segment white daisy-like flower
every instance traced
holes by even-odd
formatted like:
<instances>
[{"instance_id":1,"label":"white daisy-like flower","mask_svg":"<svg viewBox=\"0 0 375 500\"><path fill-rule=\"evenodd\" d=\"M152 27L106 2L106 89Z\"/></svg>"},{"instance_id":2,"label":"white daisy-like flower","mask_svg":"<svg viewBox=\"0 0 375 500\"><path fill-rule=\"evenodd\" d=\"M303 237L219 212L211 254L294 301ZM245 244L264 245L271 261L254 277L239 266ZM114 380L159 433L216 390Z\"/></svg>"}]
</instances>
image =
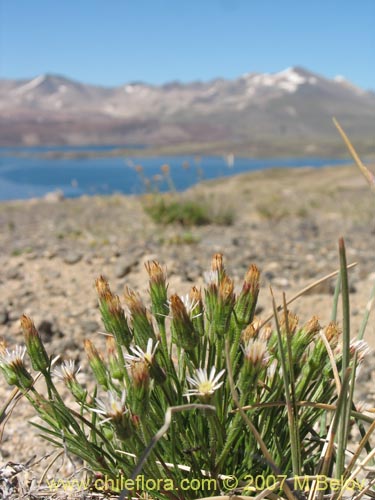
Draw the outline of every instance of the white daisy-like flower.
<instances>
[{"instance_id":1,"label":"white daisy-like flower","mask_svg":"<svg viewBox=\"0 0 375 500\"><path fill-rule=\"evenodd\" d=\"M180 296L181 300L183 303L186 309L189 314L193 312L193 311L196 307L198 305L198 301L195 301L190 298L189 294L185 294L185 295Z\"/></svg>"},{"instance_id":2,"label":"white daisy-like flower","mask_svg":"<svg viewBox=\"0 0 375 500\"><path fill-rule=\"evenodd\" d=\"M63 362L60 367L53 370L53 374L59 379L66 383L67 381L71 381L75 379L77 374L81 371L81 367L75 367L75 361L73 360L69 360Z\"/></svg>"},{"instance_id":3,"label":"white daisy-like flower","mask_svg":"<svg viewBox=\"0 0 375 500\"><path fill-rule=\"evenodd\" d=\"M2 354L0 356L0 363L4 365L11 366L18 366L23 365L23 359L25 355L26 351L26 347L24 346L17 345L12 351L6 348Z\"/></svg>"},{"instance_id":4,"label":"white daisy-like flower","mask_svg":"<svg viewBox=\"0 0 375 500\"><path fill-rule=\"evenodd\" d=\"M352 340L350 343L350 352L352 355L357 354L357 357L358 363L361 363L365 357L369 354L370 350L369 346L367 342L363 340Z\"/></svg>"},{"instance_id":5,"label":"white daisy-like flower","mask_svg":"<svg viewBox=\"0 0 375 500\"><path fill-rule=\"evenodd\" d=\"M192 377L187 376L187 380L194 388L188 390L185 396L194 396L192 395L205 396L212 395L216 390L220 388L224 381L219 382L220 379L225 372L225 369L221 370L217 375L215 366L213 366L208 377L206 368L198 368L195 373L196 374Z\"/></svg>"},{"instance_id":6,"label":"white daisy-like flower","mask_svg":"<svg viewBox=\"0 0 375 500\"><path fill-rule=\"evenodd\" d=\"M144 351L138 346L130 346L130 350L134 353L132 354L124 353L124 359L129 362L133 362L146 361L150 365L152 364L157 348L159 344L158 340L153 347L153 339L149 337L147 344L146 351Z\"/></svg>"},{"instance_id":7,"label":"white daisy-like flower","mask_svg":"<svg viewBox=\"0 0 375 500\"><path fill-rule=\"evenodd\" d=\"M116 392L112 391L108 391L106 395L106 402L99 398L95 398L97 408L91 408L90 410L100 415L106 417L99 423L102 425L107 422L115 420L121 420L124 414L128 413L128 410L125 405L126 397L126 392L127 391L123 390L120 397Z\"/></svg>"},{"instance_id":8,"label":"white daisy-like flower","mask_svg":"<svg viewBox=\"0 0 375 500\"><path fill-rule=\"evenodd\" d=\"M267 363L270 357L268 351L267 346L267 342L261 339L251 338L245 344L245 346L241 346L244 353L245 359L249 361L252 365L263 365Z\"/></svg>"}]
</instances>

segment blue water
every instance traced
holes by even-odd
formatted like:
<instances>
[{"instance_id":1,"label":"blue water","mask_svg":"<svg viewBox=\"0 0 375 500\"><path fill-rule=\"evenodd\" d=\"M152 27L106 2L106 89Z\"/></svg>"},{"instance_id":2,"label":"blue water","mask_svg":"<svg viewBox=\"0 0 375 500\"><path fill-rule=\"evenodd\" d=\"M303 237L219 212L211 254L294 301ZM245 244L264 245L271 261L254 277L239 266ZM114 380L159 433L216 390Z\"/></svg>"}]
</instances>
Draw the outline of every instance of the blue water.
<instances>
[{"instance_id":1,"label":"blue water","mask_svg":"<svg viewBox=\"0 0 375 500\"><path fill-rule=\"evenodd\" d=\"M122 193L129 194L137 194L145 192L144 178L150 179L151 186L165 192L170 187L165 176L161 172L160 167L164 164L170 165L170 175L177 190L183 190L200 181L237 174L243 172L279 167L293 167L335 165L348 163L348 160L325 158L255 159L249 158L236 158L233 166L229 167L227 161L220 157L205 156L197 158L193 156L147 157L127 158L123 157L78 159L47 159L38 157L37 153L48 151L76 151L87 150L87 147L39 148L0 148L0 200L25 199L33 197L40 197L51 191L61 190L67 198L85 195ZM91 147L90 151L112 150L115 146ZM137 165L142 165L142 173L136 171ZM17 156L14 152L21 152L23 156Z\"/></svg>"}]
</instances>

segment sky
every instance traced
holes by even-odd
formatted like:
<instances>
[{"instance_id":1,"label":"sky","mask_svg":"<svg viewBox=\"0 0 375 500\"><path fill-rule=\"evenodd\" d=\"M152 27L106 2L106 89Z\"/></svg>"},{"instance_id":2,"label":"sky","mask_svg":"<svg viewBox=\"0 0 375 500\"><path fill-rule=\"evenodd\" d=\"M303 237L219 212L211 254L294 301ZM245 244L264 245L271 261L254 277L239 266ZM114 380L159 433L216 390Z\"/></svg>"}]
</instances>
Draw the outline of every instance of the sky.
<instances>
[{"instance_id":1,"label":"sky","mask_svg":"<svg viewBox=\"0 0 375 500\"><path fill-rule=\"evenodd\" d=\"M375 90L375 0L0 0L0 78L18 79L29 78L48 73L59 74L79 81L106 86L114 86L136 81L157 84L178 80L184 82L200 80L206 81L218 77L233 79L250 72L278 72L288 67L298 65L330 78L340 74L362 88Z\"/></svg>"}]
</instances>

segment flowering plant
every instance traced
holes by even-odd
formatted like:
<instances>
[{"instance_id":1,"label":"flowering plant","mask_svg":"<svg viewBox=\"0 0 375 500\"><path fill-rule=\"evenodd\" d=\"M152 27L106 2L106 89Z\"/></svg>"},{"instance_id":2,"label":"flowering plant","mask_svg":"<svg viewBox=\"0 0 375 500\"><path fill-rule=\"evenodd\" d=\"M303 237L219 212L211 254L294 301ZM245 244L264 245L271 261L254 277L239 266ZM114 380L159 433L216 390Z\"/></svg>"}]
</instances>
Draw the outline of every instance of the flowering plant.
<instances>
[{"instance_id":1,"label":"flowering plant","mask_svg":"<svg viewBox=\"0 0 375 500\"><path fill-rule=\"evenodd\" d=\"M91 391L79 382L79 369L72 360L65 360L58 369L54 366L31 319L23 315L21 322L27 348L16 347L13 352L1 346L0 368L9 384L16 386L35 408L42 420L37 426L44 437L67 452L81 458L92 471L114 479L135 478L141 471L145 478L171 480L177 485L184 479L208 477L215 480L215 487L200 485L198 494L212 496L231 489L248 495L258 488L248 488L248 477L272 477L312 476L321 473L332 475L350 474L351 468L344 469L343 456L332 452L336 434L343 451L346 447L350 417L357 422L364 437L362 448L368 446L368 437L363 428L363 422L374 422L356 409L352 402L355 371L367 350L363 340L364 325L356 342L351 342L345 317L343 339L335 315L323 329L315 316L303 326L298 326L298 318L287 309L285 298L283 307L274 309L274 325L255 316L261 275L255 265L250 265L238 294L224 266L222 255L217 254L213 257L204 292L194 286L186 298L173 294L168 298L166 272L156 260L146 264L149 279L151 306L148 310L139 295L129 288L124 289L124 306L103 277L97 278L96 285L101 313L106 332L106 353L99 352L90 339L85 340L84 346L96 383ZM165 491L151 491L152 498L197 498L197 490ZM345 249L341 241L341 268L335 301L341 282L345 316L347 292ZM34 370L45 380L46 392L35 389L34 379L24 359L26 350ZM61 381L68 388L75 403L66 403L58 392ZM280 494L291 499L293 487L286 481L278 481ZM228 477L235 478L235 484L226 482Z\"/></svg>"}]
</instances>

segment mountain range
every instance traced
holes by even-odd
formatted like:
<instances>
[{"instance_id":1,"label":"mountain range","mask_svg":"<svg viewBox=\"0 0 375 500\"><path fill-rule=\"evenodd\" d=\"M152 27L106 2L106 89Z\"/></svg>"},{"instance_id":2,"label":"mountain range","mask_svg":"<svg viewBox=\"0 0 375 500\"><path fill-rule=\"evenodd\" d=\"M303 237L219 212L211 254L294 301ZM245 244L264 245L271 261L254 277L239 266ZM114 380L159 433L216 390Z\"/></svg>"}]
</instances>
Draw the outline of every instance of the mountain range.
<instances>
[{"instance_id":1,"label":"mountain range","mask_svg":"<svg viewBox=\"0 0 375 500\"><path fill-rule=\"evenodd\" d=\"M101 87L82 83L58 75L42 75L30 80L0 80L0 146L32 145L97 144L143 144L154 147L188 144L202 145L206 144L224 144L235 149L245 144L265 149L275 143L300 144L303 151L313 153L321 144L337 140L337 134L332 124L331 116L336 116L352 138L373 145L375 126L375 93L358 88L342 77L329 79L300 67L292 67L274 74L247 73L233 80L219 78L206 82L181 83L173 82L158 86L135 82L112 88Z\"/></svg>"}]
</instances>

